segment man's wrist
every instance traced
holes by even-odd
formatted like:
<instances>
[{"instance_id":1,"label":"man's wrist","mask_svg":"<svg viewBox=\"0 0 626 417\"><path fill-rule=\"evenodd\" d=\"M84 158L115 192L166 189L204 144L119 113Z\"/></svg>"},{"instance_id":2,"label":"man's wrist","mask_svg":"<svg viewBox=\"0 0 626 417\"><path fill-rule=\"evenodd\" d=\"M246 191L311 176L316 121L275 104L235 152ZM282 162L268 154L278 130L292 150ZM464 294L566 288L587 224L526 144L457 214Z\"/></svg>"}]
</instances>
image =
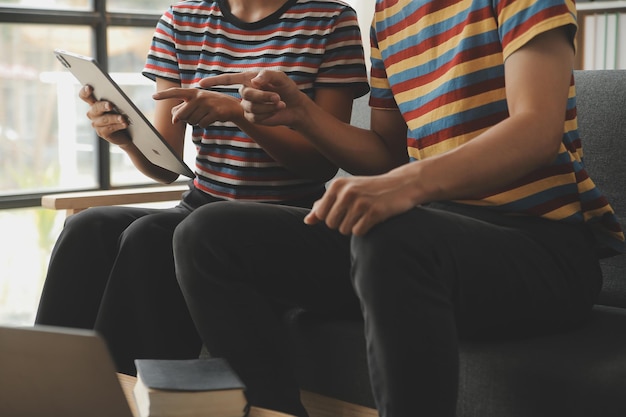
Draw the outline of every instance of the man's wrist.
<instances>
[{"instance_id":1,"label":"man's wrist","mask_svg":"<svg viewBox=\"0 0 626 417\"><path fill-rule=\"evenodd\" d=\"M309 131L319 123L318 118L316 114L319 109L313 100L311 100L305 93L301 92L297 103L292 106L293 112L293 120L290 127L296 130L303 132Z\"/></svg>"}]
</instances>

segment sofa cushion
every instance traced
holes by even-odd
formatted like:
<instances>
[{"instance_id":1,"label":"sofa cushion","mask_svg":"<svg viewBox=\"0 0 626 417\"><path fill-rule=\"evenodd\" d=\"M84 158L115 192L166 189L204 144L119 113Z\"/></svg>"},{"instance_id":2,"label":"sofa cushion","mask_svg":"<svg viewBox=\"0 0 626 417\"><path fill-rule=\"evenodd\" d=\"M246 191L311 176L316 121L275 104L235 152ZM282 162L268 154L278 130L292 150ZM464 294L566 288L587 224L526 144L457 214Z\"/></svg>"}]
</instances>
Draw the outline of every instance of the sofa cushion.
<instances>
[{"instance_id":1,"label":"sofa cushion","mask_svg":"<svg viewBox=\"0 0 626 417\"><path fill-rule=\"evenodd\" d=\"M591 416L622 417L626 415L626 403L623 399L626 386L626 332L616 330L626 328L626 310L612 307L596 306L589 322L579 329L559 334L519 340L461 342L460 351L460 385L457 416L462 417L587 417ZM295 365L302 389L369 407L375 407L369 383L362 321L315 319L305 314L291 317L290 330L295 349Z\"/></svg>"},{"instance_id":2,"label":"sofa cushion","mask_svg":"<svg viewBox=\"0 0 626 417\"><path fill-rule=\"evenodd\" d=\"M496 342L464 342L461 348L460 389L456 415L466 417L504 416L509 417L553 417L557 416L580 417L596 416L615 417L626 415L626 403L623 399L626 385L626 332L616 330L626 327L626 310L620 308L596 306L589 322L579 329L565 333L528 339Z\"/></svg>"}]
</instances>

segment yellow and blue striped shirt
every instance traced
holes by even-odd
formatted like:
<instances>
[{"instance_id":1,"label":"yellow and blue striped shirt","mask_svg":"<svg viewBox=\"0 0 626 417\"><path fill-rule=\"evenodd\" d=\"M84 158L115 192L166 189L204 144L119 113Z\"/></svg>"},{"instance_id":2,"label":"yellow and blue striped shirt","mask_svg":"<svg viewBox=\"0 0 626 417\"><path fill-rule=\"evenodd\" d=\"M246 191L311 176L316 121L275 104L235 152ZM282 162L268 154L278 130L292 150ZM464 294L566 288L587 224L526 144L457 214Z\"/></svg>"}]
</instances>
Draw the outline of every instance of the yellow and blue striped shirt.
<instances>
[{"instance_id":1,"label":"yellow and blue striped shirt","mask_svg":"<svg viewBox=\"0 0 626 417\"><path fill-rule=\"evenodd\" d=\"M408 124L407 146L410 159L417 160L440 154L464 144L509 116L505 91L504 60L539 34L558 27L568 27L573 45L577 24L574 0L377 0L372 31L372 83L371 106L378 108L398 108ZM466 204L479 205L507 213L538 216L553 220L590 224L601 246L623 252L624 235L609 203L592 182L584 168L581 143L577 129L575 87L572 76L562 142L558 155L552 164L538 169L501 189L461 201Z\"/></svg>"}]
</instances>

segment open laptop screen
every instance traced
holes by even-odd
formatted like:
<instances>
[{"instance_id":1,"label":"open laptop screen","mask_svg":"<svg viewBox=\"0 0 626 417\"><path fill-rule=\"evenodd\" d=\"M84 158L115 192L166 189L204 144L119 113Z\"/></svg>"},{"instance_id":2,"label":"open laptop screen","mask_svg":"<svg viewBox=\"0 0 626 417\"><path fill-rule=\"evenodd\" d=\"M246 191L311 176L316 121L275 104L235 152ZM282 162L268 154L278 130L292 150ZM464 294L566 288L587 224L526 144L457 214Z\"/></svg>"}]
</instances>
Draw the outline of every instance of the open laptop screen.
<instances>
[{"instance_id":1,"label":"open laptop screen","mask_svg":"<svg viewBox=\"0 0 626 417\"><path fill-rule=\"evenodd\" d=\"M118 379L113 362L103 339L92 331L44 326L28 327L0 327L0 416L40 417L45 416L84 417L133 417L132 413Z\"/></svg>"}]
</instances>

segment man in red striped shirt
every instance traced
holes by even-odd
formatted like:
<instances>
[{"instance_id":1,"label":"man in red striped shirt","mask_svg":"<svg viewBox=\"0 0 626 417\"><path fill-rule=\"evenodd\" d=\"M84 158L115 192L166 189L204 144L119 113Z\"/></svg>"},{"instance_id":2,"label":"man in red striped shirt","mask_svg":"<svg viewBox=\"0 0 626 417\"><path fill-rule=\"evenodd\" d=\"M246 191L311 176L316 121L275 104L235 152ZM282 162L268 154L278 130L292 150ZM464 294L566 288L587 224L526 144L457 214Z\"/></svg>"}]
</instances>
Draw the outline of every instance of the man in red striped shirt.
<instances>
[{"instance_id":1,"label":"man in red striped shirt","mask_svg":"<svg viewBox=\"0 0 626 417\"><path fill-rule=\"evenodd\" d=\"M377 0L372 33L371 130L358 129L325 114L280 72L266 70L257 75L223 76L203 83L244 83L242 104L250 121L270 125L286 125L302 133L333 162L357 176L335 179L312 210L221 203L199 210L175 230L174 245L179 282L200 333L235 364L252 366L264 358L269 365L251 367L246 376L254 391L267 368L283 370L282 381L290 382L275 313L296 305L310 312L339 317L363 314L372 389L381 417L454 417L456 409L459 337L518 335L557 331L579 324L588 314L602 285L598 257L623 251L624 235L610 205L585 172L577 129L573 67L577 24L575 6L572 0ZM215 228L228 237L218 240L199 231ZM216 323L217 310L229 326ZM245 241L245 255L238 249Z\"/></svg>"}]
</instances>

